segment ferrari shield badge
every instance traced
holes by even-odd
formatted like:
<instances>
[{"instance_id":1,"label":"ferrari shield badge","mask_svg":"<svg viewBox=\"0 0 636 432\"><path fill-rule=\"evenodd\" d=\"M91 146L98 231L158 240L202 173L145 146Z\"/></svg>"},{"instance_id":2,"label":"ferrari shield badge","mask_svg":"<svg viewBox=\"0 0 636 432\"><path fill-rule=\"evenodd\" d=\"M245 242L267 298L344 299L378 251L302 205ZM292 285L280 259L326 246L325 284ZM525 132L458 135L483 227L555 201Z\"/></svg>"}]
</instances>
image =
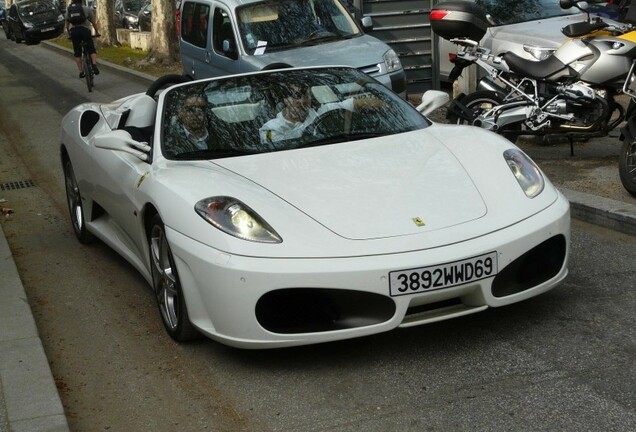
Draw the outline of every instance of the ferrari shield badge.
<instances>
[{"instance_id":1,"label":"ferrari shield badge","mask_svg":"<svg viewBox=\"0 0 636 432\"><path fill-rule=\"evenodd\" d=\"M148 175L149 173L150 172L146 172L138 179L137 184L137 188L139 188L142 183Z\"/></svg>"}]
</instances>

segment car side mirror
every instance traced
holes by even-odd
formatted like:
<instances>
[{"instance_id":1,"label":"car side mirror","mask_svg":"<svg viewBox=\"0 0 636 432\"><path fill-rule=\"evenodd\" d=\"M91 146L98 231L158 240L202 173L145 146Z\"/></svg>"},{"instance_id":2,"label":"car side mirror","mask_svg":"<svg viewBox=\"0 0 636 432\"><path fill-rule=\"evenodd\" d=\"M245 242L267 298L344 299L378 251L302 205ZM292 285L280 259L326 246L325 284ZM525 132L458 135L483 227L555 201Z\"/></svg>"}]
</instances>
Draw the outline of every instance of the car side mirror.
<instances>
[{"instance_id":1,"label":"car side mirror","mask_svg":"<svg viewBox=\"0 0 636 432\"><path fill-rule=\"evenodd\" d=\"M96 135L93 139L94 146L98 148L125 152L134 156L145 162L148 162L151 149L150 144L139 142L132 139L130 134L123 130L115 130L100 135Z\"/></svg>"},{"instance_id":2,"label":"car side mirror","mask_svg":"<svg viewBox=\"0 0 636 432\"><path fill-rule=\"evenodd\" d=\"M449 94L445 92L437 90L427 90L422 96L421 102L416 108L422 115L426 115L434 111L443 106L449 102L450 98Z\"/></svg>"},{"instance_id":3,"label":"car side mirror","mask_svg":"<svg viewBox=\"0 0 636 432\"><path fill-rule=\"evenodd\" d=\"M364 31L371 31L373 28L373 23L372 18L368 16L364 16L361 20L361 24L363 28Z\"/></svg>"}]
</instances>

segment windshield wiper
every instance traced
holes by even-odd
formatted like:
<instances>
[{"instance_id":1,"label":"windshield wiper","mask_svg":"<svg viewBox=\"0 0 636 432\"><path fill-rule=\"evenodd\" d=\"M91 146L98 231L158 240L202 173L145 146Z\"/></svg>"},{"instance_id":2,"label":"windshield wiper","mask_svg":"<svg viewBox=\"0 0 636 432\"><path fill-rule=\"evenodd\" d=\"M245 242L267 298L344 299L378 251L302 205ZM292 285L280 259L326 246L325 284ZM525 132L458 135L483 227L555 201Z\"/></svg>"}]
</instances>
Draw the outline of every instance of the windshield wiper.
<instances>
[{"instance_id":1,"label":"windshield wiper","mask_svg":"<svg viewBox=\"0 0 636 432\"><path fill-rule=\"evenodd\" d=\"M330 32L324 33L326 32L321 32L322 36L316 36L303 41L298 44L300 46L309 46L314 45L332 40L338 40L342 39L342 36Z\"/></svg>"}]
</instances>

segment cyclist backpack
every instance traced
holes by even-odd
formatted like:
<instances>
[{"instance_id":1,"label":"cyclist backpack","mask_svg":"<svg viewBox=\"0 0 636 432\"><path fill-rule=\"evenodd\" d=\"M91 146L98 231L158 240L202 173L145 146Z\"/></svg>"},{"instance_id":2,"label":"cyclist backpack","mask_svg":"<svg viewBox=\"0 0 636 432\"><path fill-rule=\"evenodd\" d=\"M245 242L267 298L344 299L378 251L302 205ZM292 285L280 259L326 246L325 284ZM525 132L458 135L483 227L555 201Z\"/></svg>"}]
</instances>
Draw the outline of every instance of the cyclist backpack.
<instances>
[{"instance_id":1,"label":"cyclist backpack","mask_svg":"<svg viewBox=\"0 0 636 432\"><path fill-rule=\"evenodd\" d=\"M68 21L74 25L80 25L86 21L86 16L83 8L81 3L71 3L67 8Z\"/></svg>"}]
</instances>

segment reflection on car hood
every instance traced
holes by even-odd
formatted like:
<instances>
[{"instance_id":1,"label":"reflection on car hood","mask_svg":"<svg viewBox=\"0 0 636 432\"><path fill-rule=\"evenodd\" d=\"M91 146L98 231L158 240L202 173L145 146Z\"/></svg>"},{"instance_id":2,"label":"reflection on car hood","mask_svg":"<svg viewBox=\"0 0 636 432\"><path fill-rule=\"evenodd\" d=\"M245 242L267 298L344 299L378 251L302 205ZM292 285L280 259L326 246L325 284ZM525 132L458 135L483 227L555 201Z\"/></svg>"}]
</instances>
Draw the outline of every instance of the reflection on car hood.
<instances>
[{"instance_id":1,"label":"reflection on car hood","mask_svg":"<svg viewBox=\"0 0 636 432\"><path fill-rule=\"evenodd\" d=\"M490 27L486 36L482 42L484 46L491 49L495 55L510 51L528 58L534 59L522 49L522 45L527 44L539 46L547 48L557 48L566 40L566 36L561 32L562 28L570 24L584 21L586 18L586 14L570 15L502 26ZM609 25L619 24L609 19L604 19Z\"/></svg>"},{"instance_id":2,"label":"reflection on car hood","mask_svg":"<svg viewBox=\"0 0 636 432\"><path fill-rule=\"evenodd\" d=\"M285 63L295 67L322 65L340 65L344 64L358 68L377 64L383 60L378 54L382 55L388 48L385 44L374 38L367 35L323 43L315 45L279 51L266 52L262 55L251 56L250 60L257 63L262 67L275 63Z\"/></svg>"},{"instance_id":3,"label":"reflection on car hood","mask_svg":"<svg viewBox=\"0 0 636 432\"><path fill-rule=\"evenodd\" d=\"M481 218L486 214L486 205L469 175L448 148L425 130L365 141L361 141L276 153L262 154L257 157L221 159L214 162L260 185L301 211L336 234L349 239L364 239L394 237L439 230ZM424 226L413 219L420 218ZM395 148L399 141L399 151Z\"/></svg>"}]
</instances>

